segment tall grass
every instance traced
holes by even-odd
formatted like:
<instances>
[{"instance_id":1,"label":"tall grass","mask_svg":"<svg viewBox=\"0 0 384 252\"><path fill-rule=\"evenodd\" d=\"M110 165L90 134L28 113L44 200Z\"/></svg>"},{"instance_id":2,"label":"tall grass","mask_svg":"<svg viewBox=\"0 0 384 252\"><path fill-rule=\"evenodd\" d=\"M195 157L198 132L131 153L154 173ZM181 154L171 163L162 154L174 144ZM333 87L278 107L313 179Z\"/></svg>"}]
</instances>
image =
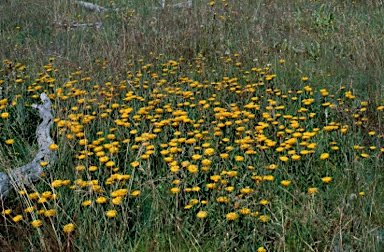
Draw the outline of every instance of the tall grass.
<instances>
[{"instance_id":1,"label":"tall grass","mask_svg":"<svg viewBox=\"0 0 384 252\"><path fill-rule=\"evenodd\" d=\"M39 93L46 92L53 101L55 122L52 135L59 148L55 165L30 189L17 184L15 191L2 203L1 246L4 251L300 251L380 251L384 245L383 140L383 9L381 1L217 1L194 1L192 8L174 8L175 1L169 1L163 10L157 1L93 1L111 10L106 12L90 11L72 1L28 1L8 0L0 3L1 57L3 61L0 80L2 90L0 132L1 143L0 166L3 171L29 163L36 153L35 130L39 120L29 104L39 103ZM71 24L89 24L102 21L102 28L72 29Z\"/></svg>"}]
</instances>

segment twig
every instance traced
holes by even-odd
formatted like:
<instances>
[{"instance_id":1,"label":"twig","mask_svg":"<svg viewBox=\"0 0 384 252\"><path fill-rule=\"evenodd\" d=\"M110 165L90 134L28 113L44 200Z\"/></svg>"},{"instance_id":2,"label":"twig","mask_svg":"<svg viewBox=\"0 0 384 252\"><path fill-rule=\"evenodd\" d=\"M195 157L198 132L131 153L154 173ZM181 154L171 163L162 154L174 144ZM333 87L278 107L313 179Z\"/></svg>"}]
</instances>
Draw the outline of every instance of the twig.
<instances>
[{"instance_id":1,"label":"twig","mask_svg":"<svg viewBox=\"0 0 384 252\"><path fill-rule=\"evenodd\" d=\"M43 121L38 126L36 132L39 149L39 151L33 160L29 164L0 173L0 200L5 199L9 192L11 190L16 186L24 185L28 186L39 179L45 169L48 170L54 163L57 156L56 151L50 149L50 145L55 143L50 136L50 129L53 123L53 117L51 111L51 106L52 104L48 96L43 92L40 97L44 104L40 105L33 104L32 108L37 109ZM40 163L44 161L49 164L43 168Z\"/></svg>"},{"instance_id":2,"label":"twig","mask_svg":"<svg viewBox=\"0 0 384 252\"><path fill-rule=\"evenodd\" d=\"M185 8L183 7L191 8L192 6L192 0L188 0L187 2L183 2L171 5L165 5L165 0L162 0L161 5L161 7L157 7L153 8L154 10L163 9L166 7L175 8Z\"/></svg>"},{"instance_id":3,"label":"twig","mask_svg":"<svg viewBox=\"0 0 384 252\"><path fill-rule=\"evenodd\" d=\"M83 30L88 27L95 27L96 29L100 29L102 25L102 22L96 22L94 23L78 24L73 24L69 25L69 28L75 29L80 28L84 29Z\"/></svg>"}]
</instances>

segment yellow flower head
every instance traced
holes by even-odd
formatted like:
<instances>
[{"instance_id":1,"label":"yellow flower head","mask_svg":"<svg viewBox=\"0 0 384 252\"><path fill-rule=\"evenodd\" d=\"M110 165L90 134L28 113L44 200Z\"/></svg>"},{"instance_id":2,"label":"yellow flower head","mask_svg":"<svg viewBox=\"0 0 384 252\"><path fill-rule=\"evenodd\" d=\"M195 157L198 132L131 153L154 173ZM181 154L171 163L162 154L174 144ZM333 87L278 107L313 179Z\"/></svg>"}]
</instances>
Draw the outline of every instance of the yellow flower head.
<instances>
[{"instance_id":1,"label":"yellow flower head","mask_svg":"<svg viewBox=\"0 0 384 252\"><path fill-rule=\"evenodd\" d=\"M58 145L54 144L52 144L49 146L50 150L54 151L58 149Z\"/></svg>"},{"instance_id":2,"label":"yellow flower head","mask_svg":"<svg viewBox=\"0 0 384 252\"><path fill-rule=\"evenodd\" d=\"M22 220L23 218L23 216L21 215L17 215L11 219L15 222L18 222Z\"/></svg>"},{"instance_id":3,"label":"yellow flower head","mask_svg":"<svg viewBox=\"0 0 384 252\"><path fill-rule=\"evenodd\" d=\"M9 139L5 141L7 143L5 144L12 145L14 143L14 139Z\"/></svg>"},{"instance_id":4,"label":"yellow flower head","mask_svg":"<svg viewBox=\"0 0 384 252\"><path fill-rule=\"evenodd\" d=\"M330 183L332 181L332 177L330 177L326 176L328 177L324 177L320 180L322 180L322 182L326 183Z\"/></svg>"},{"instance_id":5,"label":"yellow flower head","mask_svg":"<svg viewBox=\"0 0 384 252\"><path fill-rule=\"evenodd\" d=\"M96 199L96 203L101 204L106 203L107 202L107 198L102 196L101 196Z\"/></svg>"},{"instance_id":6,"label":"yellow flower head","mask_svg":"<svg viewBox=\"0 0 384 252\"><path fill-rule=\"evenodd\" d=\"M268 222L270 219L271 218L267 215L260 215L259 220L263 222Z\"/></svg>"},{"instance_id":7,"label":"yellow flower head","mask_svg":"<svg viewBox=\"0 0 384 252\"><path fill-rule=\"evenodd\" d=\"M234 212L229 212L231 213L226 214L226 219L230 221L233 221L237 219L238 218L238 214Z\"/></svg>"},{"instance_id":8,"label":"yellow flower head","mask_svg":"<svg viewBox=\"0 0 384 252\"><path fill-rule=\"evenodd\" d=\"M89 200L85 200L87 201L82 202L82 206L87 206L91 205L91 201Z\"/></svg>"},{"instance_id":9,"label":"yellow flower head","mask_svg":"<svg viewBox=\"0 0 384 252\"><path fill-rule=\"evenodd\" d=\"M196 216L200 219L208 217L207 216L207 212L205 211L202 211L198 212Z\"/></svg>"},{"instance_id":10,"label":"yellow flower head","mask_svg":"<svg viewBox=\"0 0 384 252\"><path fill-rule=\"evenodd\" d=\"M42 221L40 220L35 220L31 222L32 227L36 228L42 225Z\"/></svg>"},{"instance_id":11,"label":"yellow flower head","mask_svg":"<svg viewBox=\"0 0 384 252\"><path fill-rule=\"evenodd\" d=\"M312 194L312 195L318 192L318 189L313 187L314 188L308 188L308 194Z\"/></svg>"},{"instance_id":12,"label":"yellow flower head","mask_svg":"<svg viewBox=\"0 0 384 252\"><path fill-rule=\"evenodd\" d=\"M289 186L291 183L291 181L287 180L282 180L281 183L281 185L285 186Z\"/></svg>"},{"instance_id":13,"label":"yellow flower head","mask_svg":"<svg viewBox=\"0 0 384 252\"><path fill-rule=\"evenodd\" d=\"M204 155L209 156L213 155L215 151L213 148L207 148L206 150L205 148Z\"/></svg>"},{"instance_id":14,"label":"yellow flower head","mask_svg":"<svg viewBox=\"0 0 384 252\"><path fill-rule=\"evenodd\" d=\"M140 195L140 191L138 190L136 190L132 192L131 195L131 196L135 197L139 195Z\"/></svg>"},{"instance_id":15,"label":"yellow flower head","mask_svg":"<svg viewBox=\"0 0 384 252\"><path fill-rule=\"evenodd\" d=\"M117 211L115 210L109 210L106 212L106 216L109 218L113 218L117 215Z\"/></svg>"},{"instance_id":16,"label":"yellow flower head","mask_svg":"<svg viewBox=\"0 0 384 252\"><path fill-rule=\"evenodd\" d=\"M1 118L5 119L9 117L9 113L8 112L4 112L2 113L1 114Z\"/></svg>"},{"instance_id":17,"label":"yellow flower head","mask_svg":"<svg viewBox=\"0 0 384 252\"><path fill-rule=\"evenodd\" d=\"M72 223L70 223L66 224L63 228L63 230L65 233L69 233L74 231L75 227L76 226Z\"/></svg>"},{"instance_id":18,"label":"yellow flower head","mask_svg":"<svg viewBox=\"0 0 384 252\"><path fill-rule=\"evenodd\" d=\"M180 189L175 187L173 189L172 187L170 191L172 192L170 193L176 194L180 192Z\"/></svg>"},{"instance_id":19,"label":"yellow flower head","mask_svg":"<svg viewBox=\"0 0 384 252\"><path fill-rule=\"evenodd\" d=\"M140 165L140 162L136 161L132 162L129 164L134 168Z\"/></svg>"},{"instance_id":20,"label":"yellow flower head","mask_svg":"<svg viewBox=\"0 0 384 252\"><path fill-rule=\"evenodd\" d=\"M329 154L327 153L322 153L320 157L321 160L324 160L328 158L329 156Z\"/></svg>"}]
</instances>

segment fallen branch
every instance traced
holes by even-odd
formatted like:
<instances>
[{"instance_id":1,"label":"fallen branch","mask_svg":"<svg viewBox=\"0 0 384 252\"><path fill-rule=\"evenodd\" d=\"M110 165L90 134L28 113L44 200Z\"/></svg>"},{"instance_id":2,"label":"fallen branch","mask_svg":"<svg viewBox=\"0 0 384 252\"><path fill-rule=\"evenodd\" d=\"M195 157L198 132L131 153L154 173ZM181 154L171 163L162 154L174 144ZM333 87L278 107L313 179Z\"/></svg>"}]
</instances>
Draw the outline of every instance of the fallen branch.
<instances>
[{"instance_id":1,"label":"fallen branch","mask_svg":"<svg viewBox=\"0 0 384 252\"><path fill-rule=\"evenodd\" d=\"M50 136L50 129L53 123L53 117L51 111L51 106L52 104L48 96L43 92L40 97L44 104L40 105L33 104L32 108L37 109L43 121L38 126L36 132L39 149L39 151L34 159L29 164L0 173L0 200L5 199L9 192L11 190L16 187L20 187L22 185L27 186L38 180L41 176L43 171L49 169L53 165L57 155L56 151L50 149L50 145L55 143ZM47 166L42 166L40 162L47 162Z\"/></svg>"},{"instance_id":2,"label":"fallen branch","mask_svg":"<svg viewBox=\"0 0 384 252\"><path fill-rule=\"evenodd\" d=\"M162 0L161 5L161 7L158 7L152 8L156 10L160 9L164 9L165 7L174 8L185 8L183 7L191 8L192 6L192 0L188 0L187 2L181 2L176 4L168 5L165 4L165 0Z\"/></svg>"},{"instance_id":3,"label":"fallen branch","mask_svg":"<svg viewBox=\"0 0 384 252\"><path fill-rule=\"evenodd\" d=\"M88 2L80 1L76 1L77 4L87 9L92 11L103 12L110 10L115 11L119 11L119 8L113 9L108 9L104 7L100 6L99 5Z\"/></svg>"},{"instance_id":4,"label":"fallen branch","mask_svg":"<svg viewBox=\"0 0 384 252\"><path fill-rule=\"evenodd\" d=\"M69 25L69 28L75 29L80 28L84 29L83 30L88 27L95 27L96 29L100 29L102 25L102 22L96 22L94 23L78 24L73 24Z\"/></svg>"}]
</instances>

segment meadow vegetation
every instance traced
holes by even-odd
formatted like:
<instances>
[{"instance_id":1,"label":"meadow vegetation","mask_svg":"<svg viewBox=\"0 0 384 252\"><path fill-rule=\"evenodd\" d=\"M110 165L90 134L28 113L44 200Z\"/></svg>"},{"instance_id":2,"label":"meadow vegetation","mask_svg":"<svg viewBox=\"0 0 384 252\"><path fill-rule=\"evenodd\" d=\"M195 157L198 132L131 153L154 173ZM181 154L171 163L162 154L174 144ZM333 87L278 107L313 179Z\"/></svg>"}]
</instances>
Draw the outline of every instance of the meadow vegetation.
<instances>
[{"instance_id":1,"label":"meadow vegetation","mask_svg":"<svg viewBox=\"0 0 384 252\"><path fill-rule=\"evenodd\" d=\"M384 92L384 9L381 1L273 1L229 0L211 1L194 0L191 8L174 8L175 0L166 1L165 9L155 0L95 0L91 2L110 9L104 12L90 11L70 0L2 0L0 4L0 57L2 61L0 73L0 168L3 172L31 161L37 152L35 129L39 122L38 114L29 105L40 102L40 93L45 92L53 102L54 125L51 131L58 157L54 165L40 164L49 167L32 187L19 186L1 203L0 244L2 251L382 251L384 244ZM73 24L90 24L101 21L102 27L73 28Z\"/></svg>"}]
</instances>

